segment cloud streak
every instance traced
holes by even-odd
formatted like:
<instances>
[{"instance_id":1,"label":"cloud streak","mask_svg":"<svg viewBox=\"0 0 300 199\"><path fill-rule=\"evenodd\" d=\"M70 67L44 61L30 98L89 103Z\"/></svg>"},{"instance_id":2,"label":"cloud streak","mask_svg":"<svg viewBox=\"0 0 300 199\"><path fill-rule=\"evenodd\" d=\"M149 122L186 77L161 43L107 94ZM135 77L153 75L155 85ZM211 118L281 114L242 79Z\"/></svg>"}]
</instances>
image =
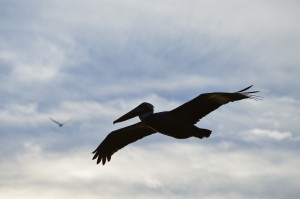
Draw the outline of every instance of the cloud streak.
<instances>
[{"instance_id":1,"label":"cloud streak","mask_svg":"<svg viewBox=\"0 0 300 199\"><path fill-rule=\"evenodd\" d=\"M24 2L12 0L1 2L0 13L0 163L0 198L88 198L213 198L298 198L299 173L297 168L299 149L299 78L300 29L298 23L300 4L295 0L264 2L258 1L240 2L235 0L225 1L138 1L134 0L110 1L41 1L31 0ZM155 105L155 111L170 110L204 92L225 91L236 91L252 84L258 90L262 90L263 101L259 102L248 100L230 104L217 110L200 121L198 126L213 130L212 138L200 141L193 139L179 141L159 135L151 136L125 148L116 154L107 167L98 167L91 159L91 152L110 131L134 123L137 119L113 126L111 121L145 100ZM73 118L72 122L60 129L51 123L49 116L62 120Z\"/></svg>"}]
</instances>

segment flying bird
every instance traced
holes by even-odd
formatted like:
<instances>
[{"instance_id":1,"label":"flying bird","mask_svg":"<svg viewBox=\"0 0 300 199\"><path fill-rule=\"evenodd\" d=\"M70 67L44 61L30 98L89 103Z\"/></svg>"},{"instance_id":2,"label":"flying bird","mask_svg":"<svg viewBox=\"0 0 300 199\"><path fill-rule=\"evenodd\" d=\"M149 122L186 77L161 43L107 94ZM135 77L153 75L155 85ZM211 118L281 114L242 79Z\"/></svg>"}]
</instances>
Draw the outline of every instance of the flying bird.
<instances>
[{"instance_id":1,"label":"flying bird","mask_svg":"<svg viewBox=\"0 0 300 199\"><path fill-rule=\"evenodd\" d=\"M48 118L55 123L60 127L61 127L65 124L71 121L71 119L67 121L63 122L59 122L50 117Z\"/></svg>"},{"instance_id":2,"label":"flying bird","mask_svg":"<svg viewBox=\"0 0 300 199\"><path fill-rule=\"evenodd\" d=\"M217 109L221 106L227 103L249 98L256 100L261 100L260 96L254 94L260 91L246 91L252 87L252 85L239 91L230 93L224 92L204 93L176 108L170 111L154 113L154 107L151 103L144 102L129 112L114 121L113 124L127 120L137 116L139 116L141 121L137 123L111 132L93 152L93 160L97 158L97 165L102 161L103 166L108 161L110 161L113 154L127 145L152 134L159 133L179 139L185 139L190 137L203 138L207 138L211 135L211 130L198 127L194 125L202 118L211 112Z\"/></svg>"}]
</instances>

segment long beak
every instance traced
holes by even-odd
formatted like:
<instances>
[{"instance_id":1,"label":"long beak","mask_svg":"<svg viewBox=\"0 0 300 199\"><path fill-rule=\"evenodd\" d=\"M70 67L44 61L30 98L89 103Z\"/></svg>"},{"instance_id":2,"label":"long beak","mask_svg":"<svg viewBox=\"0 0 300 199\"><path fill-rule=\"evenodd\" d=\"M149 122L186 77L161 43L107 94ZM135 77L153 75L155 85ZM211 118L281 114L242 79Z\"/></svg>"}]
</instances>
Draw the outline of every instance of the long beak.
<instances>
[{"instance_id":1,"label":"long beak","mask_svg":"<svg viewBox=\"0 0 300 199\"><path fill-rule=\"evenodd\" d=\"M119 118L113 122L113 124L127 120L140 115L143 111L144 109L138 106L138 107L135 108L129 112Z\"/></svg>"}]
</instances>

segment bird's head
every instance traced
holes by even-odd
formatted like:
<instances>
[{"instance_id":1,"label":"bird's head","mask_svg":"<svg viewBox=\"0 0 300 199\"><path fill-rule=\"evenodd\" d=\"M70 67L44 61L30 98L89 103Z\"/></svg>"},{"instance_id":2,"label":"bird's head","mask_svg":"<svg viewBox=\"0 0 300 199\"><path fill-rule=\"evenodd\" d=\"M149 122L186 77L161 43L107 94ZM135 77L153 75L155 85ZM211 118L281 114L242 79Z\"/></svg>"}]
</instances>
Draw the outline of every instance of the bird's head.
<instances>
[{"instance_id":1,"label":"bird's head","mask_svg":"<svg viewBox=\"0 0 300 199\"><path fill-rule=\"evenodd\" d=\"M152 104L145 102L144 102L138 106L124 115L119 118L113 122L113 124L127 120L137 116L139 116L141 119L148 116L148 115L153 114L154 110L154 106Z\"/></svg>"}]
</instances>

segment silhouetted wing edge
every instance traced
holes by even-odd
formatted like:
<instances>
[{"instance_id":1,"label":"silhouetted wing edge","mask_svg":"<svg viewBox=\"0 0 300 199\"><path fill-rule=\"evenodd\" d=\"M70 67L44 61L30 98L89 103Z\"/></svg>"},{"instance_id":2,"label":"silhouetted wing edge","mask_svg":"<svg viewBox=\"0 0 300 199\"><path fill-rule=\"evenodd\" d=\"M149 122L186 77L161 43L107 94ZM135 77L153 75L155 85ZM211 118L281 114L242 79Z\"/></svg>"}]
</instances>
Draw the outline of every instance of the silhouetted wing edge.
<instances>
[{"instance_id":1,"label":"silhouetted wing edge","mask_svg":"<svg viewBox=\"0 0 300 199\"><path fill-rule=\"evenodd\" d=\"M61 123L63 124L63 125L68 123L72 121L74 119L70 119Z\"/></svg>"},{"instance_id":2,"label":"silhouetted wing edge","mask_svg":"<svg viewBox=\"0 0 300 199\"><path fill-rule=\"evenodd\" d=\"M97 158L97 164L98 164L102 161L103 166L106 162L107 161L105 160L110 161L112 155L119 150L127 145L154 133L156 133L156 131L144 125L140 122L133 125L122 128L111 132L93 152L95 155L93 156L93 160Z\"/></svg>"},{"instance_id":3,"label":"silhouetted wing edge","mask_svg":"<svg viewBox=\"0 0 300 199\"><path fill-rule=\"evenodd\" d=\"M260 96L254 95L260 91L246 91L252 87L252 85L248 87L236 92L231 93L221 92L207 93L201 94L197 97L186 103L176 108L169 112L173 115L173 116L178 118L189 123L195 124L202 118L211 112L217 109L221 106L226 104L230 102L236 101L244 99L249 98L256 100L261 100L262 98Z\"/></svg>"},{"instance_id":4,"label":"silhouetted wing edge","mask_svg":"<svg viewBox=\"0 0 300 199\"><path fill-rule=\"evenodd\" d=\"M49 118L50 120L59 125L63 125L61 123L57 121L50 117Z\"/></svg>"}]
</instances>

